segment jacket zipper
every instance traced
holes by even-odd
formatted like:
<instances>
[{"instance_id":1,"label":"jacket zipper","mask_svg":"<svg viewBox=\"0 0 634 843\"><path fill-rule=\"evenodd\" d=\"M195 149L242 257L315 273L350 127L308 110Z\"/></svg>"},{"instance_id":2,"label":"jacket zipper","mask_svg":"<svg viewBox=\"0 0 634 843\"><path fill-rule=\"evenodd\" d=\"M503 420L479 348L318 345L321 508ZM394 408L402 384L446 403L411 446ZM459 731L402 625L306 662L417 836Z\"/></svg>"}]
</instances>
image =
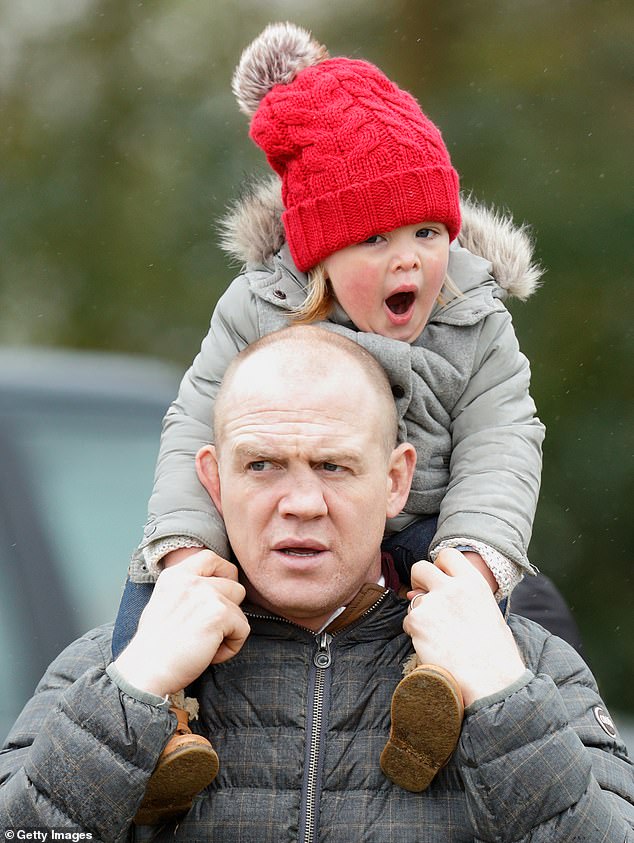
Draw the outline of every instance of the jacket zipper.
<instances>
[{"instance_id":1,"label":"jacket zipper","mask_svg":"<svg viewBox=\"0 0 634 843\"><path fill-rule=\"evenodd\" d=\"M308 713L306 751L305 756L306 772L303 778L300 807L299 836L300 843L313 843L317 838L317 824L321 791L321 758L324 727L323 716L330 689L330 669L332 662L331 642L335 636L356 626L385 600L390 591L386 591L350 625L332 634L326 632L316 633L315 638L317 646L313 656L311 669L309 675L309 698L312 702ZM284 618L257 614L247 610L245 614L250 617L278 620L309 631L295 623Z\"/></svg>"},{"instance_id":2,"label":"jacket zipper","mask_svg":"<svg viewBox=\"0 0 634 843\"><path fill-rule=\"evenodd\" d=\"M313 655L314 679L312 683L312 700L309 711L306 760L306 772L302 788L302 797L300 823L300 840L304 843L312 843L316 838L320 787L321 747L322 747L324 702L329 690L328 672L332 662L330 646L333 636L323 631L317 638L317 648Z\"/></svg>"}]
</instances>

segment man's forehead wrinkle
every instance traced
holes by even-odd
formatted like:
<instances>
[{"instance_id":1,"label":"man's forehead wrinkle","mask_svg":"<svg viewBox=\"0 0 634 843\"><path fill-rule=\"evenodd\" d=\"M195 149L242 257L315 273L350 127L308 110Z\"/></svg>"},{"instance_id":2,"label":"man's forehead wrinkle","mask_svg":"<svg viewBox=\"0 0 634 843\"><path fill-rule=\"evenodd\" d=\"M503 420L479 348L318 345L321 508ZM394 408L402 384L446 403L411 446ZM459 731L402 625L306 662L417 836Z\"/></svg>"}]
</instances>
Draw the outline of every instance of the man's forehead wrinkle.
<instances>
[{"instance_id":1,"label":"man's forehead wrinkle","mask_svg":"<svg viewBox=\"0 0 634 843\"><path fill-rule=\"evenodd\" d=\"M236 447L244 443L244 447L258 447L257 443L283 446L285 442L304 442L320 446L322 442L327 443L348 441L349 435L341 432L326 430L320 427L313 427L309 430L304 430L299 434L295 428L280 425L277 429L264 431L260 428L243 428L230 437Z\"/></svg>"},{"instance_id":2,"label":"man's forehead wrinkle","mask_svg":"<svg viewBox=\"0 0 634 843\"><path fill-rule=\"evenodd\" d=\"M357 429L357 415L351 411L345 414L331 413L322 408L318 409L305 408L301 410L291 409L287 410L271 409L244 411L226 416L224 420L224 435L231 435L242 431L256 433L260 431L268 435L290 434L312 436L316 435L322 430L330 435L344 435Z\"/></svg>"},{"instance_id":3,"label":"man's forehead wrinkle","mask_svg":"<svg viewBox=\"0 0 634 843\"><path fill-rule=\"evenodd\" d=\"M342 416L336 413L316 412L310 419L306 410L294 410L283 411L267 409L238 413L235 417L226 420L223 433L223 440L229 452L236 458L252 457L289 458L296 456L312 459L329 459L337 456L358 462L369 445L363 438L360 442L356 415L352 413Z\"/></svg>"},{"instance_id":4,"label":"man's forehead wrinkle","mask_svg":"<svg viewBox=\"0 0 634 843\"><path fill-rule=\"evenodd\" d=\"M356 365L351 366L348 355L330 359L326 367L324 359L312 360L311 355L299 354L297 347L290 356L290 348L266 348L246 359L231 377L229 391L222 402L222 413L218 416L217 443L222 444L227 437L233 438L237 431L258 428L284 430L286 435L315 436L320 427L330 435L345 436L349 432L359 433L360 418L365 421L364 427L368 430L375 425L383 426L383 414L364 370Z\"/></svg>"},{"instance_id":5,"label":"man's forehead wrinkle","mask_svg":"<svg viewBox=\"0 0 634 843\"><path fill-rule=\"evenodd\" d=\"M353 446L350 442L352 435L352 430L344 432L317 425L302 426L301 433L295 425L277 425L273 428L263 429L261 425L251 427L243 426L230 433L225 439L233 452L258 453L268 450L282 452L298 452L307 447L320 452L335 452L343 449L355 453L361 449Z\"/></svg>"}]
</instances>

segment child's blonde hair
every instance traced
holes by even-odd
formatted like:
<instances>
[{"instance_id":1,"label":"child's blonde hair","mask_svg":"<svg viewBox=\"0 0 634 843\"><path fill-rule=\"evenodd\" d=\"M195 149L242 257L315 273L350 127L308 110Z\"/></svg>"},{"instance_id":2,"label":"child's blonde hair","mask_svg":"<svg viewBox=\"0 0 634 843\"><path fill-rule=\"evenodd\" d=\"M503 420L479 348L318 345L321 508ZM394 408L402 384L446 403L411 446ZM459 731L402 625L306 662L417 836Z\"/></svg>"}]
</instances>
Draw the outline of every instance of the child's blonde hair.
<instances>
[{"instance_id":1,"label":"child's blonde hair","mask_svg":"<svg viewBox=\"0 0 634 843\"><path fill-rule=\"evenodd\" d=\"M331 314L336 298L323 263L319 263L308 272L308 295L301 306L293 309L290 317L296 325L309 324L327 319ZM446 304L454 298L462 296L461 291L447 273L437 300L441 306Z\"/></svg>"},{"instance_id":2,"label":"child's blonde hair","mask_svg":"<svg viewBox=\"0 0 634 843\"><path fill-rule=\"evenodd\" d=\"M308 280L308 294L301 306L293 309L291 317L295 324L309 324L327 319L331 313L335 300L334 293L323 263L319 263L312 269L307 272Z\"/></svg>"}]
</instances>

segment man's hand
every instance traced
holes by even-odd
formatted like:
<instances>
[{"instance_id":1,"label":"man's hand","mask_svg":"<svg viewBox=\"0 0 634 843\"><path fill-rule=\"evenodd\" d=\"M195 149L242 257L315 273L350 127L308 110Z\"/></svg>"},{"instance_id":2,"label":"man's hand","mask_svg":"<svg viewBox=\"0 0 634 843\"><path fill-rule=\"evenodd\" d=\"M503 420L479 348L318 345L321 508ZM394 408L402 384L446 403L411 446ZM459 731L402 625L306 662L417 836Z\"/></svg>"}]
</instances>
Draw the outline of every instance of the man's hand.
<instances>
[{"instance_id":1,"label":"man's hand","mask_svg":"<svg viewBox=\"0 0 634 843\"><path fill-rule=\"evenodd\" d=\"M160 574L151 598L143 612L134 638L115 662L117 668L126 679L137 688L162 696L179 691L196 679L210 664L226 661L240 651L250 631L248 622L240 607L246 591L238 581L237 567L210 551L202 550Z\"/></svg>"},{"instance_id":2,"label":"man's hand","mask_svg":"<svg viewBox=\"0 0 634 843\"><path fill-rule=\"evenodd\" d=\"M436 664L449 670L460 685L466 705L503 689L518 679L524 671L525 667L511 632L504 619L485 579L461 553L454 549L445 549L438 555L435 565L425 561L416 562L411 571L413 590L408 596L421 595L404 621L404 629L412 638L420 663Z\"/></svg>"}]
</instances>

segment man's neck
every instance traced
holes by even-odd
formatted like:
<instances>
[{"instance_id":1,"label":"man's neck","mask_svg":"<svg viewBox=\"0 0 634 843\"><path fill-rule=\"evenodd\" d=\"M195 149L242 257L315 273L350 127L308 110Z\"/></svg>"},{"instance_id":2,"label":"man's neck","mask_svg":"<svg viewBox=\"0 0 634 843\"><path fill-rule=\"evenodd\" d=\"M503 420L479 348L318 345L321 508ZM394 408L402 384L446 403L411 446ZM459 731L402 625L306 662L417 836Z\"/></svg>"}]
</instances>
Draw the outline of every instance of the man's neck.
<instances>
[{"instance_id":1,"label":"man's neck","mask_svg":"<svg viewBox=\"0 0 634 843\"><path fill-rule=\"evenodd\" d=\"M260 607L273 614L282 617L286 620L299 626L310 630L318 634L334 625L338 630L354 620L375 602L385 591L385 578L382 573L376 582L371 582L364 584L354 597L346 604L338 608L329 614L317 618L291 617L286 613L278 612L272 607ZM257 608L258 604L252 603L253 610Z\"/></svg>"},{"instance_id":2,"label":"man's neck","mask_svg":"<svg viewBox=\"0 0 634 843\"><path fill-rule=\"evenodd\" d=\"M326 630L336 619L344 613L350 604L347 604L334 611L330 618L315 632L319 633ZM385 578L382 573L377 583L381 588L385 588ZM357 596L362 593L364 589L362 588Z\"/></svg>"}]
</instances>

